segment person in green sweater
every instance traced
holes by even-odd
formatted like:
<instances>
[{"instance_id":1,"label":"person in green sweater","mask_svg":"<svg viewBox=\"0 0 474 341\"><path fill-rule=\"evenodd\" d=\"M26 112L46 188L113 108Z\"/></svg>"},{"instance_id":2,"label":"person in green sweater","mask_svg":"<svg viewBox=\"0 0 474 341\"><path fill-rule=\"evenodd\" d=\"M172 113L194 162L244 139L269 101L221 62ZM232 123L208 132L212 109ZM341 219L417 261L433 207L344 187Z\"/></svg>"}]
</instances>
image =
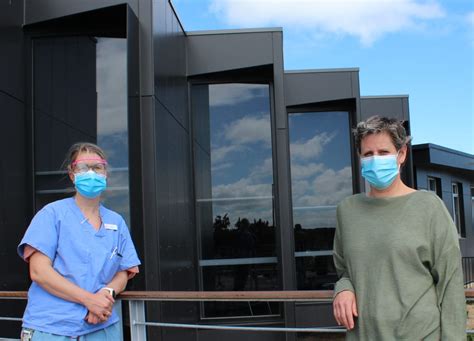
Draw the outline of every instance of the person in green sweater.
<instances>
[{"instance_id":1,"label":"person in green sweater","mask_svg":"<svg viewBox=\"0 0 474 341\"><path fill-rule=\"evenodd\" d=\"M466 307L462 276L461 260L457 230L445 206L438 196L431 192L414 190L403 183L400 177L400 170L407 157L407 145L410 139L400 121L384 117L374 116L358 124L354 132L356 143L361 160L362 175L370 185L370 192L357 194L344 199L337 207L337 225L334 242L334 261L339 277L335 287L333 308L336 321L347 328L346 340L373 340L377 341L392 340L466 340Z\"/></svg>"}]
</instances>

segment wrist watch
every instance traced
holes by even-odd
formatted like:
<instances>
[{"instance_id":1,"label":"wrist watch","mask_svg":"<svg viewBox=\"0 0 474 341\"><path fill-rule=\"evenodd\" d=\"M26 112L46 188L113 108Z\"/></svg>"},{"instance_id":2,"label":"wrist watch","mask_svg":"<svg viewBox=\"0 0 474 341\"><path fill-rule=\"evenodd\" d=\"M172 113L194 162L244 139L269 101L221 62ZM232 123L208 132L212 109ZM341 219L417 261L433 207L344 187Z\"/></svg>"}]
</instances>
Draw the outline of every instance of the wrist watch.
<instances>
[{"instance_id":1,"label":"wrist watch","mask_svg":"<svg viewBox=\"0 0 474 341\"><path fill-rule=\"evenodd\" d=\"M114 299L116 298L116 293L114 289L109 287L105 287L101 288L107 290Z\"/></svg>"}]
</instances>

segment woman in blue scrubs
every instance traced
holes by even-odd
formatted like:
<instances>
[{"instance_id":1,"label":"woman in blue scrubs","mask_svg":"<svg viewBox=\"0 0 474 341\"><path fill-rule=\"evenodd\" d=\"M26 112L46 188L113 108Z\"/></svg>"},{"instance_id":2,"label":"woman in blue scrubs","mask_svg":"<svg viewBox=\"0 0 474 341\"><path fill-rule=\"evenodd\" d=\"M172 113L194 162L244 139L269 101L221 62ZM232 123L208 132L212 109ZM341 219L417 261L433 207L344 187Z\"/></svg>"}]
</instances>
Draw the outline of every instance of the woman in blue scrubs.
<instances>
[{"instance_id":1,"label":"woman in blue scrubs","mask_svg":"<svg viewBox=\"0 0 474 341\"><path fill-rule=\"evenodd\" d=\"M65 162L70 179L75 184L76 194L72 197L56 201L45 206L35 215L18 247L18 253L29 265L30 275L32 283L28 292L28 302L23 318L22 340L69 340L74 339L83 341L100 340L120 340L121 323L113 307L116 295L124 290L128 280L138 272L139 260L126 223L120 215L104 207L100 202L100 195L105 190L107 181L107 163L104 152L96 145L89 143L76 143L70 149Z\"/></svg>"}]
</instances>

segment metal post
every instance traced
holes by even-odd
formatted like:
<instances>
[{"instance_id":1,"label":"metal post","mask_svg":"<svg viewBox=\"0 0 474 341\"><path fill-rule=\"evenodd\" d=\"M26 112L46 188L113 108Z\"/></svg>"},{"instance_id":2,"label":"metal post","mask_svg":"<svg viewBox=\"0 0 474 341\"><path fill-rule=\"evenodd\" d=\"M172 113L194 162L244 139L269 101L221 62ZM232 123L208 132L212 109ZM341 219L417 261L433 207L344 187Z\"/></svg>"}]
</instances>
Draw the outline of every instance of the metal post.
<instances>
[{"instance_id":1,"label":"metal post","mask_svg":"<svg viewBox=\"0 0 474 341\"><path fill-rule=\"evenodd\" d=\"M119 322L117 322L121 324L120 332L120 336L119 340L123 340L123 327L124 325L123 320L122 305L122 301L121 299L117 299L114 304L114 309L116 312L119 318Z\"/></svg>"},{"instance_id":2,"label":"metal post","mask_svg":"<svg viewBox=\"0 0 474 341\"><path fill-rule=\"evenodd\" d=\"M146 326L144 323L146 322L145 315L145 304L144 300L143 300L129 301L130 321L131 341L147 341L146 330Z\"/></svg>"}]
</instances>

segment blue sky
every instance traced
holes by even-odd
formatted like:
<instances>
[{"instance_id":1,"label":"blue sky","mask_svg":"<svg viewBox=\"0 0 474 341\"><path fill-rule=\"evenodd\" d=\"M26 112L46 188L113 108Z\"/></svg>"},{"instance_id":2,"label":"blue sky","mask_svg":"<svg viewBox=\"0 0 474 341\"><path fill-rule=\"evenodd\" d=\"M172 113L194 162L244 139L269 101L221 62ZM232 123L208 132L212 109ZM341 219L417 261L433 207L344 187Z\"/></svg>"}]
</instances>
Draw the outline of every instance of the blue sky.
<instances>
[{"instance_id":1,"label":"blue sky","mask_svg":"<svg viewBox=\"0 0 474 341\"><path fill-rule=\"evenodd\" d=\"M210 0L172 0L186 31L200 30L269 27L283 27L285 69L308 69L358 67L360 71L361 96L409 94L409 98L413 143L433 143L472 154L474 150L474 0L420 1L416 0Z\"/></svg>"}]
</instances>

